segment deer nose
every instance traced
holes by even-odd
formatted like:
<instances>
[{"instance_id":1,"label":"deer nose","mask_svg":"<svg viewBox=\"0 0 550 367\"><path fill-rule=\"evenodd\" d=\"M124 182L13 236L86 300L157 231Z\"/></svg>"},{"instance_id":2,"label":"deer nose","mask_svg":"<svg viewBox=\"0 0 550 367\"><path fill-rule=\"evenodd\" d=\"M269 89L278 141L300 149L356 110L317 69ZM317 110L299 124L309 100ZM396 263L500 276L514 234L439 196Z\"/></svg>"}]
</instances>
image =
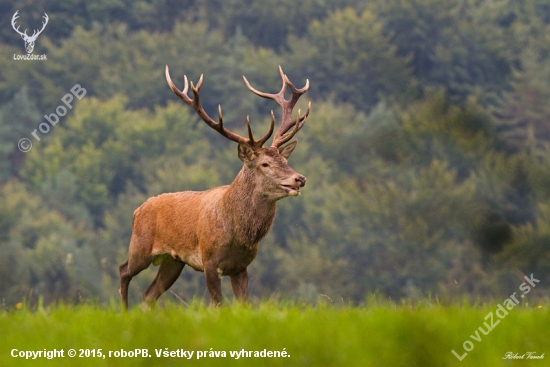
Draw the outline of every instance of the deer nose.
<instances>
[{"instance_id":1,"label":"deer nose","mask_svg":"<svg viewBox=\"0 0 550 367\"><path fill-rule=\"evenodd\" d=\"M295 181L299 184L300 187L304 187L306 183L306 177L305 177L301 175L297 175L299 176L295 177Z\"/></svg>"}]
</instances>

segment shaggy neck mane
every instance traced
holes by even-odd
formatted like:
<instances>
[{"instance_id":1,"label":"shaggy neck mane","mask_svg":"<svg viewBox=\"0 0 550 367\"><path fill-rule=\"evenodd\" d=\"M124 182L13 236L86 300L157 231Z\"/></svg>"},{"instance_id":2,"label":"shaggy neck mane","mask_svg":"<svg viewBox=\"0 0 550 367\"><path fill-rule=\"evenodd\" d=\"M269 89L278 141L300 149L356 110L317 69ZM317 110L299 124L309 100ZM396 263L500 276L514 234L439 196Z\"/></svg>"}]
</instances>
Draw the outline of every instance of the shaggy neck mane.
<instances>
[{"instance_id":1,"label":"shaggy neck mane","mask_svg":"<svg viewBox=\"0 0 550 367\"><path fill-rule=\"evenodd\" d=\"M261 188L257 187L256 178L254 172L245 165L241 170L222 198L222 207L225 212L229 214L231 224L235 237L236 244L244 245L257 246L258 242L269 232L273 223L276 211L276 201L270 200L261 192Z\"/></svg>"}]
</instances>

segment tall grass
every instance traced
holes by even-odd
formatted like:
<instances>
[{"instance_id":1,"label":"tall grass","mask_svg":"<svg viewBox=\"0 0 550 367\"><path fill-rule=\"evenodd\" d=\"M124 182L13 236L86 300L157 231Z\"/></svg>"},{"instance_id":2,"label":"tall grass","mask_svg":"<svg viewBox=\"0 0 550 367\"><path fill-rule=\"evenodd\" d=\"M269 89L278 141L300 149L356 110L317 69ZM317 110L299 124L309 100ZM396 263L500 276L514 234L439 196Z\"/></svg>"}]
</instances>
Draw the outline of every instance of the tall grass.
<instances>
[{"instance_id":1,"label":"tall grass","mask_svg":"<svg viewBox=\"0 0 550 367\"><path fill-rule=\"evenodd\" d=\"M33 310L24 307L19 310L0 311L0 366L286 366L505 366L550 366L550 313L547 305L529 307L518 305L487 335L478 332L482 341L475 341L470 336L483 324L485 316L497 309L497 304L444 306L432 302L396 305L389 303L370 302L362 307L322 305L310 306L280 302L265 302L254 306L233 304L219 308L210 308L194 302L187 306L170 302L146 312L137 307L121 313L117 303L107 305L92 305L39 307ZM65 358L27 360L10 356L13 349L23 351L64 350ZM503 358L507 352L522 354L532 352L549 354L542 360L507 360ZM288 357L242 357L242 350L287 352ZM173 357L156 357L155 350L175 351L181 349L194 352L192 359ZM71 358L66 355L71 347L80 355L80 350L100 350L105 357ZM115 354L146 348L151 357L115 358ZM467 339L473 343L473 349L460 361L450 352L454 349L460 356L464 353L463 344ZM210 351L226 352L226 357L209 357ZM232 358L229 351L241 351L241 359ZM205 356L197 359L197 352L202 350Z\"/></svg>"}]
</instances>

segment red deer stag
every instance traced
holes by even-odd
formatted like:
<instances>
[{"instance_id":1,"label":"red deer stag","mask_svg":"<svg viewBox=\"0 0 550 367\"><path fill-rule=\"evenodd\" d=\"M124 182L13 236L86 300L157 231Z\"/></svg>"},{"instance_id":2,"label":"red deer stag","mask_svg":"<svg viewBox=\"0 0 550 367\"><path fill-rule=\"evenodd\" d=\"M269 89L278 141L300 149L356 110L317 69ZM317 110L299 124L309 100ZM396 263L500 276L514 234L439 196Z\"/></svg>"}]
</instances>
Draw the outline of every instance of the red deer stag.
<instances>
[{"instance_id":1,"label":"red deer stag","mask_svg":"<svg viewBox=\"0 0 550 367\"><path fill-rule=\"evenodd\" d=\"M238 143L238 156L245 164L231 184L200 192L188 191L164 194L150 198L134 212L132 232L129 248L128 260L119 267L121 286L120 291L124 308L128 308L128 287L131 279L151 264L160 265L155 279L143 294L143 299L146 305L153 303L176 281L186 264L194 269L205 273L207 287L214 305L221 304L221 276L229 276L235 296L240 300L247 300L248 277L247 268L256 256L260 242L271 229L275 215L277 201L288 196L298 196L307 179L287 165L287 160L296 146L297 140L286 144L303 126L310 111L310 102L304 116L291 117L292 111L300 96L308 90L309 80L302 89L297 89L279 67L280 74L283 81L282 89L276 94L263 93L253 88L244 76L244 81L249 90L261 97L274 100L282 109L282 122L274 137L271 147L263 146L273 133L275 118L272 110L270 130L260 140L255 140L247 117L248 138L235 134L223 126L221 105L218 109L218 122L214 121L201 106L199 94L203 79L202 74L196 86L190 83L194 99L188 97L188 80L184 75L184 88L181 92L172 82L167 65L166 79L173 92L187 104L192 107L206 124L228 139ZM284 95L288 85L292 96L287 100Z\"/></svg>"}]
</instances>

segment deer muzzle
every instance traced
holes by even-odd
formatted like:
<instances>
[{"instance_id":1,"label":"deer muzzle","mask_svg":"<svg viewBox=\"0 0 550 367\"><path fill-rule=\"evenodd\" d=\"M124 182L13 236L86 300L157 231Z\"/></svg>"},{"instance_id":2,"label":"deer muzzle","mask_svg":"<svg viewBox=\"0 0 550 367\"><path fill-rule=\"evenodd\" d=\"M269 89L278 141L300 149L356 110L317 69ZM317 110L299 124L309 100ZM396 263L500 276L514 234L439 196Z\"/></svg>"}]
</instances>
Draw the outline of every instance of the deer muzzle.
<instances>
[{"instance_id":1,"label":"deer muzzle","mask_svg":"<svg viewBox=\"0 0 550 367\"><path fill-rule=\"evenodd\" d=\"M281 187L286 191L289 196L299 196L300 194L300 188L305 186L306 180L307 179L303 176L298 174L292 178L293 182L289 184L281 184Z\"/></svg>"}]
</instances>

